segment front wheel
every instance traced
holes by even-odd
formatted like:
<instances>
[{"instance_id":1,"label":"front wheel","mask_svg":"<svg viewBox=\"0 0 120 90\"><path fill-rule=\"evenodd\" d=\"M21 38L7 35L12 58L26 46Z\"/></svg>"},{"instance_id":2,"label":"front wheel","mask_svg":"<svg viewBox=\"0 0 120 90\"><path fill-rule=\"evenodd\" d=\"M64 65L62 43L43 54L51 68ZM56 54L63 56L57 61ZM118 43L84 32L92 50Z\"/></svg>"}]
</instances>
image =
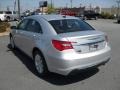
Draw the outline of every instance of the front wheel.
<instances>
[{"instance_id":1,"label":"front wheel","mask_svg":"<svg viewBox=\"0 0 120 90\"><path fill-rule=\"evenodd\" d=\"M6 21L10 22L8 21L10 21L10 17L8 16L6 19Z\"/></svg>"},{"instance_id":2,"label":"front wheel","mask_svg":"<svg viewBox=\"0 0 120 90\"><path fill-rule=\"evenodd\" d=\"M10 36L10 44L12 49L16 49L15 48L14 40L12 36Z\"/></svg>"},{"instance_id":3,"label":"front wheel","mask_svg":"<svg viewBox=\"0 0 120 90\"><path fill-rule=\"evenodd\" d=\"M39 51L35 51L34 53L34 57L35 67L40 76L45 76L48 72L47 66L45 60L43 56Z\"/></svg>"}]
</instances>

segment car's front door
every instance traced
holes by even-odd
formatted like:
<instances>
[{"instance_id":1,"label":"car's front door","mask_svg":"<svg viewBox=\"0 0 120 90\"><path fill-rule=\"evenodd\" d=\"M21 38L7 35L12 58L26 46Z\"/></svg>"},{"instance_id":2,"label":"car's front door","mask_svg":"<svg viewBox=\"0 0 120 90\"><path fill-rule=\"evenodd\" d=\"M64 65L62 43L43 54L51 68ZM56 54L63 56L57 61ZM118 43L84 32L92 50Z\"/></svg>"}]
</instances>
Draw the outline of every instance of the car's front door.
<instances>
[{"instance_id":1,"label":"car's front door","mask_svg":"<svg viewBox=\"0 0 120 90\"><path fill-rule=\"evenodd\" d=\"M31 19L29 19L29 21L27 22L29 22L26 27L25 30L26 30L24 35L23 38L23 42L25 43L22 43L22 48L25 53L29 55L31 55L31 52L33 48L34 47L37 40L37 39L41 37L41 32L42 34L40 23L35 20Z\"/></svg>"},{"instance_id":2,"label":"car's front door","mask_svg":"<svg viewBox=\"0 0 120 90\"><path fill-rule=\"evenodd\" d=\"M16 31L15 29L14 41L16 46L20 49L24 48L23 47L23 45L22 45L24 42L24 35L26 30L25 29L27 25L28 21L27 19L22 21L21 21L19 25L18 24Z\"/></svg>"}]
</instances>

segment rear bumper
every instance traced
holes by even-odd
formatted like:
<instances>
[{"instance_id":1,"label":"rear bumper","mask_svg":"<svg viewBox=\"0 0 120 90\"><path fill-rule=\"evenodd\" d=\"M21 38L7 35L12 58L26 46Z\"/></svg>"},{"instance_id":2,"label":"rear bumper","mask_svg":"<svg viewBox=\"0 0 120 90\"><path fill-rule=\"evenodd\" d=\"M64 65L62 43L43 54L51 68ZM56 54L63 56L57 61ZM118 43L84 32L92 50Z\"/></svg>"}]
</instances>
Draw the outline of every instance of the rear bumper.
<instances>
[{"instance_id":1,"label":"rear bumper","mask_svg":"<svg viewBox=\"0 0 120 90\"><path fill-rule=\"evenodd\" d=\"M78 54L74 52L75 53L67 53L59 56L51 57L49 56L48 58L50 59L48 60L47 61L49 71L58 73L63 75L67 75L73 71L74 70L79 70L88 68L100 65L105 62L106 62L110 59L111 53L110 54L111 48L108 46L102 50L90 53L82 54Z\"/></svg>"}]
</instances>

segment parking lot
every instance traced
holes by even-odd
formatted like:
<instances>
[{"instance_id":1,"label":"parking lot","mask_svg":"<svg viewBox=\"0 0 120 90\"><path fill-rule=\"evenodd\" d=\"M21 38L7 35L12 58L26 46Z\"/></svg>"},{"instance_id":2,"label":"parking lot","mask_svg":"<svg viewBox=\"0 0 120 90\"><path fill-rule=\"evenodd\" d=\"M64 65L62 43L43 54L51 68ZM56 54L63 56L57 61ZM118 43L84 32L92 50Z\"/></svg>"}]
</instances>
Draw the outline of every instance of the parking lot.
<instances>
[{"instance_id":1,"label":"parking lot","mask_svg":"<svg viewBox=\"0 0 120 90\"><path fill-rule=\"evenodd\" d=\"M14 50L14 51L9 48L9 40L8 36L6 36L0 37L0 90L120 90L120 46L120 24L117 24L115 20L107 20L101 19L99 20L88 20L87 22L91 25L98 30L100 30L106 32L108 35L112 50L111 60L104 66L102 66L97 69L93 69L86 71L81 72L78 74L74 76L65 77L57 74L52 73L42 79L36 72L34 66L33 61L21 52L17 50Z\"/></svg>"}]
</instances>

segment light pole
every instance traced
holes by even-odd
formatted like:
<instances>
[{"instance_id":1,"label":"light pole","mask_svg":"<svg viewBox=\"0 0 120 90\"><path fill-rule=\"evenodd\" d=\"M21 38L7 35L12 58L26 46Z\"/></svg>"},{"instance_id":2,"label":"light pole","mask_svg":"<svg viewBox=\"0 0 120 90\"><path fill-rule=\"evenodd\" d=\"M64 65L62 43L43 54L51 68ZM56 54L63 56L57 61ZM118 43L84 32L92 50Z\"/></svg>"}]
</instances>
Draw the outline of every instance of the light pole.
<instances>
[{"instance_id":1,"label":"light pole","mask_svg":"<svg viewBox=\"0 0 120 90\"><path fill-rule=\"evenodd\" d=\"M17 0L18 4L18 17L20 20L20 0Z\"/></svg>"}]
</instances>

